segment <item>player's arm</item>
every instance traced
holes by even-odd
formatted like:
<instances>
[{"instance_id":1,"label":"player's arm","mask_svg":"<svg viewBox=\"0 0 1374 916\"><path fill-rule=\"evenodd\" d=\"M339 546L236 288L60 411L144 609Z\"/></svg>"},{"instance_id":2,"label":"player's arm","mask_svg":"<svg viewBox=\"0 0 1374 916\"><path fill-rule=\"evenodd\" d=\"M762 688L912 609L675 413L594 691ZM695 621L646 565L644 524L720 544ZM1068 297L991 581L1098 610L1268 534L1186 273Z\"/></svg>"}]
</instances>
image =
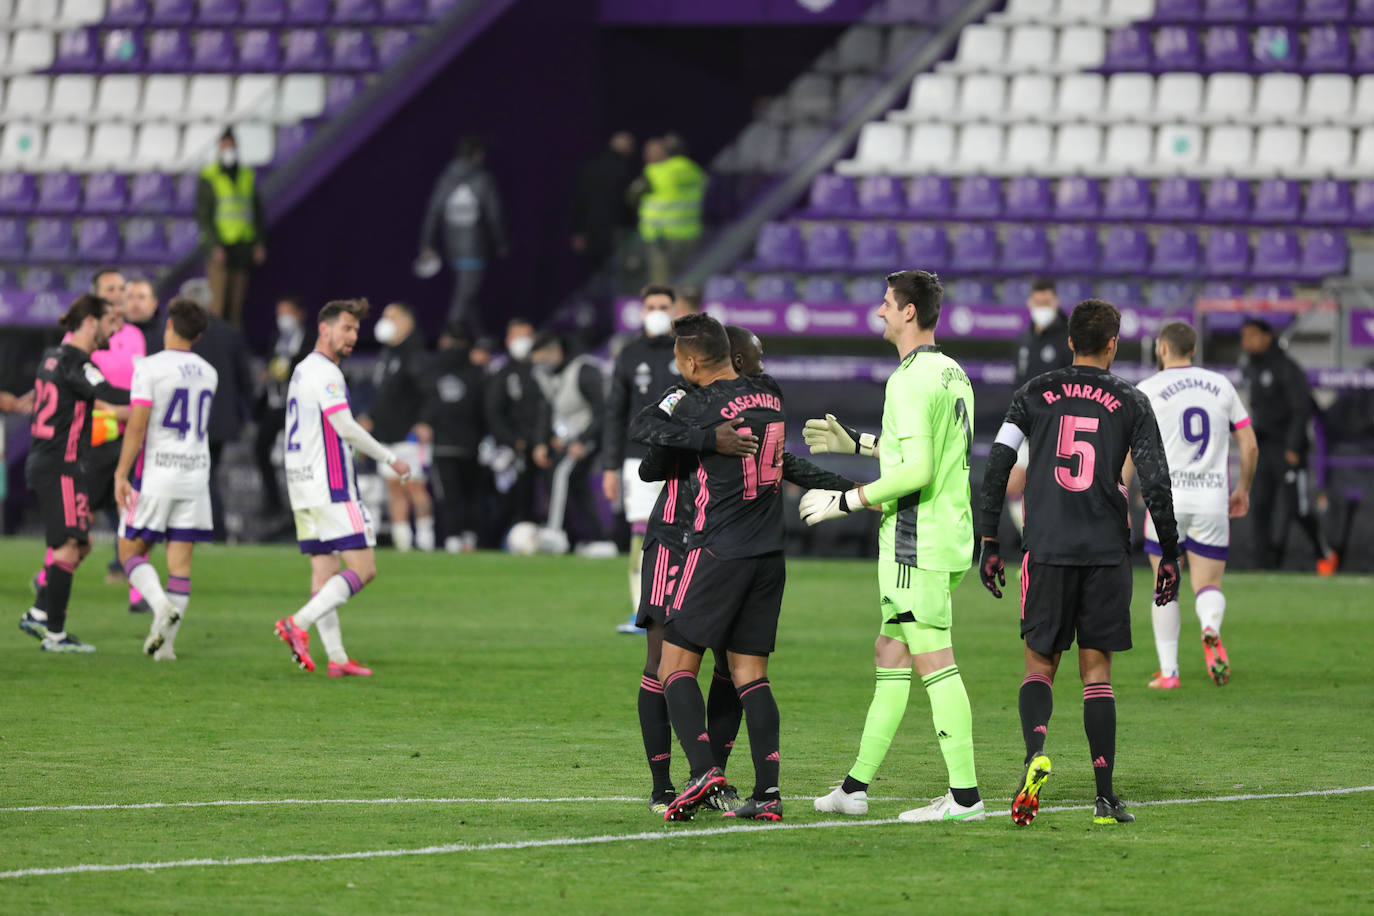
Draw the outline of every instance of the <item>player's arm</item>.
<instances>
[{"instance_id":1,"label":"player's arm","mask_svg":"<svg viewBox=\"0 0 1374 916\"><path fill-rule=\"evenodd\" d=\"M640 479L645 482L656 482L666 480L676 475L678 459L675 450L659 447L651 447L640 463L638 471Z\"/></svg>"},{"instance_id":2,"label":"player's arm","mask_svg":"<svg viewBox=\"0 0 1374 916\"><path fill-rule=\"evenodd\" d=\"M742 418L708 427L702 427L693 422L698 412L689 394L680 388L670 388L657 404L647 406L639 412L631 423L628 436L631 440L645 445L679 449L694 453L717 452L731 457L756 454L758 446L758 437L751 434L739 434L735 428L743 424Z\"/></svg>"},{"instance_id":3,"label":"player's arm","mask_svg":"<svg viewBox=\"0 0 1374 916\"><path fill-rule=\"evenodd\" d=\"M589 406L592 419L590 425L577 439L585 451L591 451L601 442L605 408L605 379L600 367L585 362L580 368L578 378L579 392Z\"/></svg>"},{"instance_id":4,"label":"player's arm","mask_svg":"<svg viewBox=\"0 0 1374 916\"><path fill-rule=\"evenodd\" d=\"M93 363L87 362L72 367L67 374L67 382L80 399L106 402L102 409L113 409L117 407L126 406L130 403L130 391L116 386L109 382Z\"/></svg>"},{"instance_id":5,"label":"player's arm","mask_svg":"<svg viewBox=\"0 0 1374 916\"><path fill-rule=\"evenodd\" d=\"M605 420L602 435L602 448L603 470L618 474L625 460L626 431L629 423L628 413L629 403L629 381L627 377L627 363L623 351L617 358L612 374L606 400Z\"/></svg>"},{"instance_id":6,"label":"player's arm","mask_svg":"<svg viewBox=\"0 0 1374 916\"><path fill-rule=\"evenodd\" d=\"M114 415L115 419L120 422L127 422L131 416L131 408L128 406L112 404L103 400L98 399L94 401L93 406L96 411L105 411Z\"/></svg>"},{"instance_id":7,"label":"player's arm","mask_svg":"<svg viewBox=\"0 0 1374 916\"><path fill-rule=\"evenodd\" d=\"M132 490L129 475L145 443L152 402L144 400L137 400L127 409L128 419L122 441L120 456L114 475L116 506L126 507Z\"/></svg>"},{"instance_id":8,"label":"player's arm","mask_svg":"<svg viewBox=\"0 0 1374 916\"><path fill-rule=\"evenodd\" d=\"M1240 451L1240 477L1229 498L1229 516L1233 518L1242 517L1248 514L1249 504L1249 494L1256 470L1258 457L1258 448L1256 435L1247 420L1246 424L1233 430L1233 438Z\"/></svg>"},{"instance_id":9,"label":"player's arm","mask_svg":"<svg viewBox=\"0 0 1374 916\"><path fill-rule=\"evenodd\" d=\"M1135 400L1136 411L1131 432L1130 453L1138 473L1140 490L1155 528L1161 551L1154 597L1155 605L1163 606L1177 599L1180 581L1178 533L1173 507L1170 473L1162 439L1155 416L1147 398L1141 393Z\"/></svg>"},{"instance_id":10,"label":"player's arm","mask_svg":"<svg viewBox=\"0 0 1374 916\"><path fill-rule=\"evenodd\" d=\"M410 471L409 465L380 443L366 430L355 419L346 403L340 403L325 409L325 416L335 431L356 450L379 462L388 466L402 478L408 478Z\"/></svg>"},{"instance_id":11,"label":"player's arm","mask_svg":"<svg viewBox=\"0 0 1374 916\"><path fill-rule=\"evenodd\" d=\"M1290 410L1284 438L1287 459L1290 465L1297 466L1307 437L1307 428L1311 412L1310 388L1305 373L1300 366L1290 360L1286 360L1288 380L1281 390L1288 402Z\"/></svg>"},{"instance_id":12,"label":"player's arm","mask_svg":"<svg viewBox=\"0 0 1374 916\"><path fill-rule=\"evenodd\" d=\"M985 467L979 507L975 515L975 527L980 581L996 599L1002 597L1001 589L1006 583L998 536L1000 523L1009 477L1016 463L1018 450L1026 440L1030 426L1027 387L1023 385L1016 393L995 439Z\"/></svg>"},{"instance_id":13,"label":"player's arm","mask_svg":"<svg viewBox=\"0 0 1374 916\"><path fill-rule=\"evenodd\" d=\"M807 489L817 489L846 491L855 487L856 483L842 476L826 470L801 457L784 451L783 460L783 477L786 481Z\"/></svg>"}]
</instances>

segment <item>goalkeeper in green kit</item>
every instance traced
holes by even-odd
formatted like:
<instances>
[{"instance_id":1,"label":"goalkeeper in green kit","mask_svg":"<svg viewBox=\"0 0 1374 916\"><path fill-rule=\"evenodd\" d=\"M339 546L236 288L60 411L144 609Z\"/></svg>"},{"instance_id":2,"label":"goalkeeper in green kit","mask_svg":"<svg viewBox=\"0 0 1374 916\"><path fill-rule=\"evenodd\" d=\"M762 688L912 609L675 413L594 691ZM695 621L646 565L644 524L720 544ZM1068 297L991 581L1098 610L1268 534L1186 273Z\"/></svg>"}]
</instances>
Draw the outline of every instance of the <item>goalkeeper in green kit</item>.
<instances>
[{"instance_id":1,"label":"goalkeeper in green kit","mask_svg":"<svg viewBox=\"0 0 1374 916\"><path fill-rule=\"evenodd\" d=\"M803 435L811 451L877 455L882 473L877 481L847 491L809 490L801 500L801 516L808 526L869 507L882 509L883 517L879 533L880 632L875 645L876 685L855 764L839 787L814 802L818 811L857 815L868 813L867 791L901 723L908 700L913 670L920 676L930 702L934 729L947 767L949 791L928 806L901 813L900 821L980 821L986 816L976 783L970 703L954 659L951 637L951 595L972 563L973 539L969 476L974 393L963 369L936 347L934 334L944 290L934 274L916 270L889 274L887 292L877 315L885 322L884 339L896 345L902 361L887 382L880 439L845 428L832 416L807 422Z\"/></svg>"}]
</instances>

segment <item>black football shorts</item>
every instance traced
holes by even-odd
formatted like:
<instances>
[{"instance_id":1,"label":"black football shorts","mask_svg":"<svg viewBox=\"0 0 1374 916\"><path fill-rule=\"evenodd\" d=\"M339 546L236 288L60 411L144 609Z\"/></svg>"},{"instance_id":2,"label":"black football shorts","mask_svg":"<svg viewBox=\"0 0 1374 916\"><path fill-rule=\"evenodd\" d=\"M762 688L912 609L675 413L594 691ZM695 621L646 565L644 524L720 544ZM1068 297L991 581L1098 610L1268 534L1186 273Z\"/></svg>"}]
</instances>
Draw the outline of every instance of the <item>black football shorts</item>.
<instances>
[{"instance_id":1,"label":"black football shorts","mask_svg":"<svg viewBox=\"0 0 1374 916\"><path fill-rule=\"evenodd\" d=\"M660 543L653 543L645 546L640 569L641 588L639 606L637 610L636 625L646 629L651 622L661 626L665 624L667 607L672 603L683 568L683 554L679 551L672 550Z\"/></svg>"},{"instance_id":2,"label":"black football shorts","mask_svg":"<svg viewBox=\"0 0 1374 916\"><path fill-rule=\"evenodd\" d=\"M51 474L30 475L27 486L35 495L44 527L46 545L55 548L65 545L68 540L73 540L81 544L88 544L91 513L89 498L81 475Z\"/></svg>"},{"instance_id":3,"label":"black football shorts","mask_svg":"<svg viewBox=\"0 0 1374 916\"><path fill-rule=\"evenodd\" d=\"M1021 577L1021 634L1027 646L1040 654L1050 656L1069 649L1076 640L1079 648L1116 652L1132 648L1130 614L1133 579L1129 558L1114 566L1066 566L1039 564L1027 553L1023 558Z\"/></svg>"},{"instance_id":4,"label":"black football shorts","mask_svg":"<svg viewBox=\"0 0 1374 916\"><path fill-rule=\"evenodd\" d=\"M666 609L665 641L699 653L706 647L721 647L727 651L745 655L766 656L773 652L785 581L785 560L781 551L748 558L719 559L704 548L688 552L675 587L675 593Z\"/></svg>"}]
</instances>

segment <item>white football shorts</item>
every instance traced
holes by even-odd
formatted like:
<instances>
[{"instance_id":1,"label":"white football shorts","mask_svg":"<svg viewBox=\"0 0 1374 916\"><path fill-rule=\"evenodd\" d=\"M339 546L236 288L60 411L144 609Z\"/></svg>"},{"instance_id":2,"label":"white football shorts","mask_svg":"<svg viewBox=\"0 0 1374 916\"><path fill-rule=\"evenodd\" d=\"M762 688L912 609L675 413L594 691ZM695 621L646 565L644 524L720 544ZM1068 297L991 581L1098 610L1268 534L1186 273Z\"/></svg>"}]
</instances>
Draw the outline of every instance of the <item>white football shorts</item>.
<instances>
[{"instance_id":1,"label":"white football shorts","mask_svg":"<svg viewBox=\"0 0 1374 916\"><path fill-rule=\"evenodd\" d=\"M315 555L375 547L376 540L374 527L367 509L363 504L350 501L329 504L293 511L301 553Z\"/></svg>"},{"instance_id":2,"label":"white football shorts","mask_svg":"<svg viewBox=\"0 0 1374 916\"><path fill-rule=\"evenodd\" d=\"M409 480L414 482L423 483L427 481L426 470L429 463L428 454L428 448L415 441L406 440L402 442L387 444L386 448L410 466L411 472ZM384 480L394 480L399 478L389 466L379 463L380 474Z\"/></svg>"},{"instance_id":3,"label":"white football shorts","mask_svg":"<svg viewBox=\"0 0 1374 916\"><path fill-rule=\"evenodd\" d=\"M641 458L628 458L623 462L621 478L622 499L626 521L632 524L647 522L663 485L661 481L647 482L640 480L639 473Z\"/></svg>"},{"instance_id":4,"label":"white football shorts","mask_svg":"<svg viewBox=\"0 0 1374 916\"><path fill-rule=\"evenodd\" d=\"M1230 526L1227 514L1219 513L1179 512L1176 516L1181 550L1186 550L1206 558L1224 561L1228 559ZM1147 512L1144 531L1146 552L1159 557L1162 552L1153 522Z\"/></svg>"},{"instance_id":5,"label":"white football shorts","mask_svg":"<svg viewBox=\"0 0 1374 916\"><path fill-rule=\"evenodd\" d=\"M121 538L142 540L150 545L166 541L193 542L207 542L213 539L213 523L211 503L208 491L189 499L144 493L135 490L132 497L133 505L122 512L118 533Z\"/></svg>"}]
</instances>

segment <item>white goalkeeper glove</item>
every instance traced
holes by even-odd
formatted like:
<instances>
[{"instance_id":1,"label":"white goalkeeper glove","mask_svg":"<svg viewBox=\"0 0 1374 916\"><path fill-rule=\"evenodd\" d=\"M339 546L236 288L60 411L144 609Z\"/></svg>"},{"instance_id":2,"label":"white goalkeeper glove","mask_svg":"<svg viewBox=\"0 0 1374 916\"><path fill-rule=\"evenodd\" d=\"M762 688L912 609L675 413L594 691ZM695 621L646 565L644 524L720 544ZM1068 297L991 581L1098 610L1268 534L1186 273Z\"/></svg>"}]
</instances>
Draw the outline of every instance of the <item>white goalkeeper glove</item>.
<instances>
[{"instance_id":1,"label":"white goalkeeper glove","mask_svg":"<svg viewBox=\"0 0 1374 916\"><path fill-rule=\"evenodd\" d=\"M812 453L827 453L872 455L878 441L876 436L870 433L861 433L856 429L844 426L834 415L827 414L824 419L811 419L806 421L803 431L804 441Z\"/></svg>"},{"instance_id":2,"label":"white goalkeeper glove","mask_svg":"<svg viewBox=\"0 0 1374 916\"><path fill-rule=\"evenodd\" d=\"M824 520L839 518L855 510L864 508L857 488L846 491L813 489L806 492L802 497L800 503L800 517L809 526L813 526Z\"/></svg>"}]
</instances>

